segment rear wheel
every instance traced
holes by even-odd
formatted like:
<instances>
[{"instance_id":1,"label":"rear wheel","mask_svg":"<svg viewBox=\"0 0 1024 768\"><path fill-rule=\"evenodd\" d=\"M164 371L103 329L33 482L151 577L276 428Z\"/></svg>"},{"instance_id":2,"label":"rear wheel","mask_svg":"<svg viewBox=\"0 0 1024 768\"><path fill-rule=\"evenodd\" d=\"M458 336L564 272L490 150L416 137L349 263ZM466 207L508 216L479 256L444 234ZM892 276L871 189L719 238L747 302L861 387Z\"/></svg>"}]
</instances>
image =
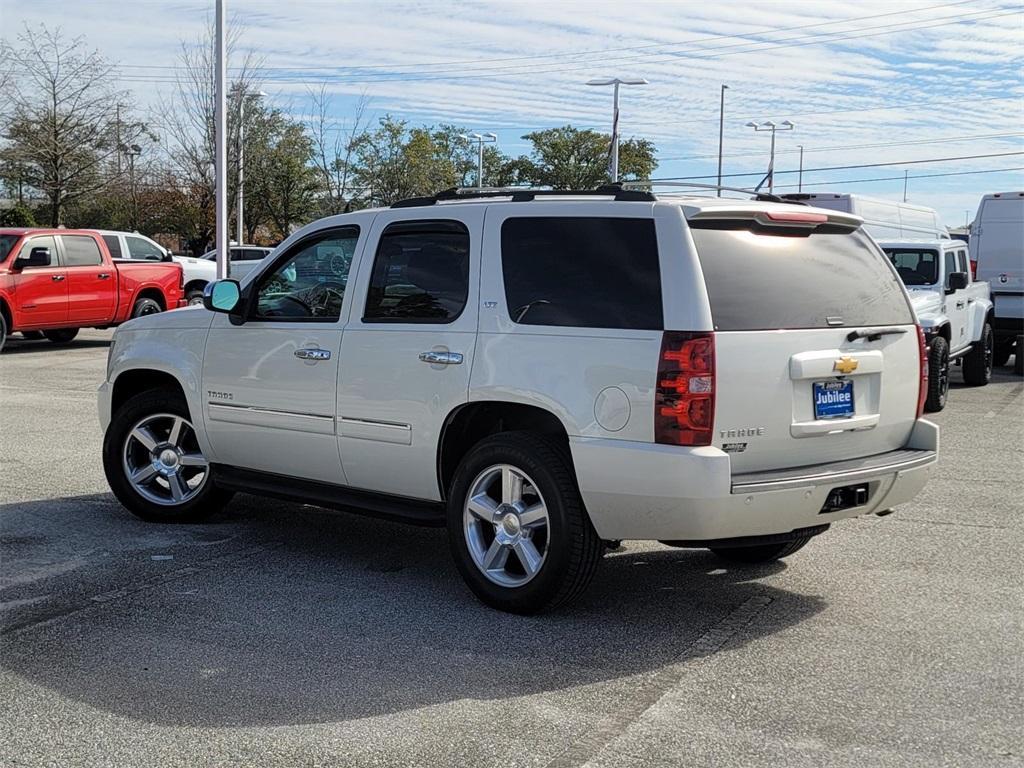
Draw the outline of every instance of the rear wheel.
<instances>
[{"instance_id":1,"label":"rear wheel","mask_svg":"<svg viewBox=\"0 0 1024 768\"><path fill-rule=\"evenodd\" d=\"M980 340L972 345L971 349L963 359L963 377L966 384L973 386L983 386L989 383L992 374L994 346L994 338L991 326L985 322Z\"/></svg>"},{"instance_id":2,"label":"rear wheel","mask_svg":"<svg viewBox=\"0 0 1024 768\"><path fill-rule=\"evenodd\" d=\"M154 390L141 393L128 400L114 415L104 436L103 465L109 485L120 502L138 517L152 522L190 522L200 520L220 510L233 495L215 486L209 464L199 445L186 403L180 394Z\"/></svg>"},{"instance_id":3,"label":"rear wheel","mask_svg":"<svg viewBox=\"0 0 1024 768\"><path fill-rule=\"evenodd\" d=\"M477 597L491 607L519 614L533 614L568 602L581 594L592 578L603 553L603 544L588 519L567 456L557 445L540 436L523 432L509 432L488 437L476 445L462 461L453 480L448 502L448 528L451 551L461 575Z\"/></svg>"},{"instance_id":4,"label":"rear wheel","mask_svg":"<svg viewBox=\"0 0 1024 768\"><path fill-rule=\"evenodd\" d=\"M1013 340L1002 340L996 342L993 354L993 365L996 367L1001 367L1006 365L1014 350Z\"/></svg>"},{"instance_id":5,"label":"rear wheel","mask_svg":"<svg viewBox=\"0 0 1024 768\"><path fill-rule=\"evenodd\" d=\"M948 343L944 337L936 336L931 343L928 354L928 388L925 409L930 412L937 412L942 410L945 406L948 394L949 384L949 350Z\"/></svg>"},{"instance_id":6,"label":"rear wheel","mask_svg":"<svg viewBox=\"0 0 1024 768\"><path fill-rule=\"evenodd\" d=\"M147 297L143 297L136 300L131 313L131 318L136 318L161 312L162 308L156 300Z\"/></svg>"},{"instance_id":7,"label":"rear wheel","mask_svg":"<svg viewBox=\"0 0 1024 768\"><path fill-rule=\"evenodd\" d=\"M203 303L203 289L198 289L196 290L190 290L186 295L187 304L190 306L201 306Z\"/></svg>"},{"instance_id":8,"label":"rear wheel","mask_svg":"<svg viewBox=\"0 0 1024 768\"><path fill-rule=\"evenodd\" d=\"M22 331L21 334L26 340L41 340L44 338L44 334L40 331Z\"/></svg>"},{"instance_id":9,"label":"rear wheel","mask_svg":"<svg viewBox=\"0 0 1024 768\"><path fill-rule=\"evenodd\" d=\"M1 310L0 313L0 351L2 351L8 332L8 327L6 318Z\"/></svg>"},{"instance_id":10,"label":"rear wheel","mask_svg":"<svg viewBox=\"0 0 1024 768\"><path fill-rule=\"evenodd\" d=\"M46 339L55 344L66 344L72 341L79 333L79 329L75 328L65 329L50 330L42 332Z\"/></svg>"},{"instance_id":11,"label":"rear wheel","mask_svg":"<svg viewBox=\"0 0 1024 768\"><path fill-rule=\"evenodd\" d=\"M722 558L733 562L747 564L757 564L769 562L784 558L795 553L806 545L812 537L801 537L790 541L764 545L727 548L710 548L711 552Z\"/></svg>"},{"instance_id":12,"label":"rear wheel","mask_svg":"<svg viewBox=\"0 0 1024 768\"><path fill-rule=\"evenodd\" d=\"M1024 335L1018 335L1016 342L1014 371L1016 375L1024 375Z\"/></svg>"}]
</instances>

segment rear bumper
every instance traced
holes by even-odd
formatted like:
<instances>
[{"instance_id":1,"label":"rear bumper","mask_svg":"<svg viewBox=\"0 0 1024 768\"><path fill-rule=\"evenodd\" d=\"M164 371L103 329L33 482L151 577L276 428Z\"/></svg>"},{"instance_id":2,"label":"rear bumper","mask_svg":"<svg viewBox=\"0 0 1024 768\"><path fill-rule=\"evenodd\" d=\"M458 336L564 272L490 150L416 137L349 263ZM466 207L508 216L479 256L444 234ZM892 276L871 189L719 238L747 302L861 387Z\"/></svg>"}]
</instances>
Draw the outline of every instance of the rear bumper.
<instances>
[{"instance_id":1,"label":"rear bumper","mask_svg":"<svg viewBox=\"0 0 1024 768\"><path fill-rule=\"evenodd\" d=\"M577 476L587 510L598 534L605 539L709 540L778 534L888 509L912 499L922 490L937 460L938 426L919 419L907 444L903 449L860 459L772 472L731 475L730 455L711 447L686 449L644 443L576 437L570 441ZM868 484L869 494L867 504L834 512L820 513L832 488L857 484Z\"/></svg>"}]
</instances>

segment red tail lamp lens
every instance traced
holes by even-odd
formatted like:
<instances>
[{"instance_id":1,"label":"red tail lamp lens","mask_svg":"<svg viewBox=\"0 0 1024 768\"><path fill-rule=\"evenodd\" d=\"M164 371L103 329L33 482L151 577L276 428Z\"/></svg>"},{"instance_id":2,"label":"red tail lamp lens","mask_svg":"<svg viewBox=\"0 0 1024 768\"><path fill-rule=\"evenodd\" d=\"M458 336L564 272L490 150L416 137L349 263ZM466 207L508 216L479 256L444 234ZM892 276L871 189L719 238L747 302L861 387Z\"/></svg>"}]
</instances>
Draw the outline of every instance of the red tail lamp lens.
<instances>
[{"instance_id":1,"label":"red tail lamp lens","mask_svg":"<svg viewBox=\"0 0 1024 768\"><path fill-rule=\"evenodd\" d=\"M713 333L665 331L663 337L659 360L657 389L655 399L655 439L657 443L687 446L707 446L712 442L715 398L715 353Z\"/></svg>"}]
</instances>

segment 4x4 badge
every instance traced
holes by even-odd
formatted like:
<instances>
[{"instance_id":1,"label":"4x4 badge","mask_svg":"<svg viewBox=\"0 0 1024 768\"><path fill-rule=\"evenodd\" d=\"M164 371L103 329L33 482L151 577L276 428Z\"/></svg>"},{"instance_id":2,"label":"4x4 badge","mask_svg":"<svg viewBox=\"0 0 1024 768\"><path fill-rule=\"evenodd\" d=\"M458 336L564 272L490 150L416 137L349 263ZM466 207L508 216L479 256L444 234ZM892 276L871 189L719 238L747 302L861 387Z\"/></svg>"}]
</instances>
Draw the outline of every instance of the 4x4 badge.
<instances>
[{"instance_id":1,"label":"4x4 badge","mask_svg":"<svg viewBox=\"0 0 1024 768\"><path fill-rule=\"evenodd\" d=\"M847 374L851 373L857 369L859 365L858 361L852 357L844 356L834 362L833 370L843 374Z\"/></svg>"}]
</instances>

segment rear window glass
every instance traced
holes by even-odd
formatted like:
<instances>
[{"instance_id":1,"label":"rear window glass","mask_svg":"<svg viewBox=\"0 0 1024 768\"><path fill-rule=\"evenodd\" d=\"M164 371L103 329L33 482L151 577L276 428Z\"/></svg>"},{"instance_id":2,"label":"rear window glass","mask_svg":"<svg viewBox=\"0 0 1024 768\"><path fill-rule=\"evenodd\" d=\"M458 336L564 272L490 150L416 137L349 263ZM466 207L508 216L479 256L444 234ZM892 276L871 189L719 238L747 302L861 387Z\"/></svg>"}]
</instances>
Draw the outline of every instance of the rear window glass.
<instances>
[{"instance_id":1,"label":"rear window glass","mask_svg":"<svg viewBox=\"0 0 1024 768\"><path fill-rule=\"evenodd\" d=\"M938 253L934 250L904 249L886 249L886 253L895 266L900 277L905 285L913 286L934 285L938 280Z\"/></svg>"},{"instance_id":2,"label":"rear window glass","mask_svg":"<svg viewBox=\"0 0 1024 768\"><path fill-rule=\"evenodd\" d=\"M902 286L884 256L863 233L817 233L801 236L759 234L746 229L706 229L692 223L691 230L704 276L716 331L762 330L893 325L912 324L914 320Z\"/></svg>"},{"instance_id":3,"label":"rear window glass","mask_svg":"<svg viewBox=\"0 0 1024 768\"><path fill-rule=\"evenodd\" d=\"M118 236L114 235L103 235L102 237L112 258L116 259L121 258L121 249Z\"/></svg>"},{"instance_id":4,"label":"rear window glass","mask_svg":"<svg viewBox=\"0 0 1024 768\"><path fill-rule=\"evenodd\" d=\"M63 235L62 239L64 247L65 266L71 267L78 266L94 266L102 264L102 259L99 247L93 238L86 236Z\"/></svg>"},{"instance_id":5,"label":"rear window glass","mask_svg":"<svg viewBox=\"0 0 1024 768\"><path fill-rule=\"evenodd\" d=\"M502 265L508 311L513 321L527 325L643 329L660 330L663 326L660 272L654 221L650 219L579 217L517 217L506 219L501 229Z\"/></svg>"}]
</instances>

